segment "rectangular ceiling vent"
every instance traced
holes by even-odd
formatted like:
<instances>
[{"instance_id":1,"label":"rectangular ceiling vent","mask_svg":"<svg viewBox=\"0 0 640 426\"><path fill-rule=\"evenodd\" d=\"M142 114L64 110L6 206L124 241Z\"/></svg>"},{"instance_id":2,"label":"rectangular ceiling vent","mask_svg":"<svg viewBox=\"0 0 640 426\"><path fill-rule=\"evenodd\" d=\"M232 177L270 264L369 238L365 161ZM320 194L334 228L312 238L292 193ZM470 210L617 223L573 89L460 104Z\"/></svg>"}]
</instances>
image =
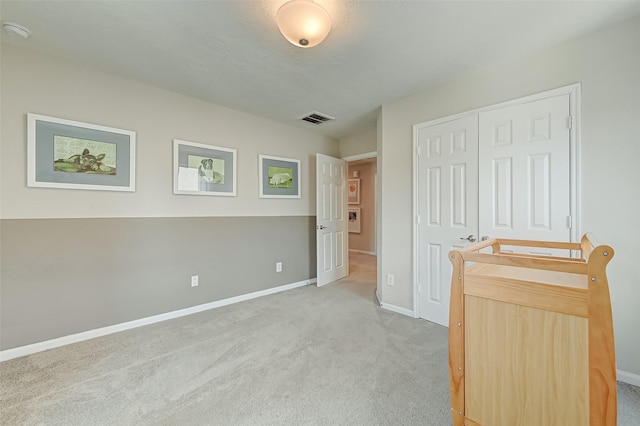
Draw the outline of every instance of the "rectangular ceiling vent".
<instances>
[{"instance_id":1,"label":"rectangular ceiling vent","mask_svg":"<svg viewBox=\"0 0 640 426\"><path fill-rule=\"evenodd\" d=\"M317 125L319 125L331 120L335 120L335 118L318 112L314 111L298 118L300 120L301 120Z\"/></svg>"}]
</instances>

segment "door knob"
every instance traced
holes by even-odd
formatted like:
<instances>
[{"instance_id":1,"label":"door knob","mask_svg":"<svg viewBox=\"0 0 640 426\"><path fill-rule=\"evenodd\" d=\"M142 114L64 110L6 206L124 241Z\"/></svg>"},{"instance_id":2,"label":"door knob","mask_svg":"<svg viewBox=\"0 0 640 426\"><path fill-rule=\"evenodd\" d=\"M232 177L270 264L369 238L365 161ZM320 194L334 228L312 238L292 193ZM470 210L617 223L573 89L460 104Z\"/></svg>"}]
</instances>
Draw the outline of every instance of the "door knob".
<instances>
[{"instance_id":1,"label":"door knob","mask_svg":"<svg viewBox=\"0 0 640 426\"><path fill-rule=\"evenodd\" d=\"M326 229L326 227L322 225L318 225L316 228L319 230Z\"/></svg>"},{"instance_id":2,"label":"door knob","mask_svg":"<svg viewBox=\"0 0 640 426\"><path fill-rule=\"evenodd\" d=\"M470 242L475 242L476 240L476 236L472 235L467 236L469 237L464 238L460 238L460 240L468 240Z\"/></svg>"}]
</instances>

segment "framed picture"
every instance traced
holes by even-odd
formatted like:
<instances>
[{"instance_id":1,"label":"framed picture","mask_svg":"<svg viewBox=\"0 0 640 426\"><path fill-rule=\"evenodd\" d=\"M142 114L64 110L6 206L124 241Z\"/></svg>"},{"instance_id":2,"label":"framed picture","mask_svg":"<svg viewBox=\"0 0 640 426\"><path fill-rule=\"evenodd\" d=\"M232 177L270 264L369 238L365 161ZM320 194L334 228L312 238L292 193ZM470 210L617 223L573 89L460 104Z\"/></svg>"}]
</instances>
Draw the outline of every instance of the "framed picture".
<instances>
[{"instance_id":1,"label":"framed picture","mask_svg":"<svg viewBox=\"0 0 640 426\"><path fill-rule=\"evenodd\" d=\"M260 198L300 198L300 160L263 155L259 155L259 174Z\"/></svg>"},{"instance_id":2,"label":"framed picture","mask_svg":"<svg viewBox=\"0 0 640 426\"><path fill-rule=\"evenodd\" d=\"M361 233L361 217L360 208L348 208L348 232L353 233Z\"/></svg>"},{"instance_id":3,"label":"framed picture","mask_svg":"<svg viewBox=\"0 0 640 426\"><path fill-rule=\"evenodd\" d=\"M233 149L179 140L174 140L174 163L173 190L174 194L228 196L236 196L237 166L237 150Z\"/></svg>"},{"instance_id":4,"label":"framed picture","mask_svg":"<svg viewBox=\"0 0 640 426\"><path fill-rule=\"evenodd\" d=\"M27 117L27 186L32 187L96 190L135 191L135 156L136 132L29 113Z\"/></svg>"},{"instance_id":5,"label":"framed picture","mask_svg":"<svg viewBox=\"0 0 640 426\"><path fill-rule=\"evenodd\" d=\"M360 204L360 179L348 179L348 204Z\"/></svg>"}]
</instances>

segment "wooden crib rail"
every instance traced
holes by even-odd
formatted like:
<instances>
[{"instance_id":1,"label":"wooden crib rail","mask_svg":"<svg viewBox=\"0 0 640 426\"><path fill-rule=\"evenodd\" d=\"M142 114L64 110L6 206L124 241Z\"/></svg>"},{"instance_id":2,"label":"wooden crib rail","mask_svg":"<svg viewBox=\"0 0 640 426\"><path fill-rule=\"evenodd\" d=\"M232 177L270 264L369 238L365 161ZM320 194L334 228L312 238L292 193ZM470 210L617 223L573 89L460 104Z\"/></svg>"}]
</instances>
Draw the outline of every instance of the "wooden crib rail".
<instances>
[{"instance_id":1,"label":"wooden crib rail","mask_svg":"<svg viewBox=\"0 0 640 426\"><path fill-rule=\"evenodd\" d=\"M493 264L526 268L550 270L551 271L583 274L587 274L587 266L584 259L580 258L569 258L524 254L516 254L501 251L503 246L527 247L535 247L555 249L574 250L581 250L581 243L575 243L557 242L526 240L500 239L491 239L481 243L456 250L460 255L464 262L472 262ZM491 246L493 253L481 253L480 251Z\"/></svg>"},{"instance_id":2,"label":"wooden crib rail","mask_svg":"<svg viewBox=\"0 0 640 426\"><path fill-rule=\"evenodd\" d=\"M454 426L490 426L479 422L485 414L478 414L478 391L479 371L487 371L477 360L483 357L491 361L499 358L492 358L496 351L484 353L478 359L477 343L483 343L485 334L479 335L477 324L484 324L485 318L489 319L488 324L516 324L494 320L511 309L529 313L534 312L546 321L550 318L561 322L571 331L574 326L582 332L571 336L583 336L581 357L587 376L583 376L584 394L587 398L579 412L584 414L579 424L615 426L617 418L616 375L612 317L606 267L613 257L613 249L597 240L593 234L585 234L579 243L502 239L492 239L449 252L449 258L453 267L451 285L449 325L449 375L452 418ZM505 247L537 247L551 249L571 250L579 253L579 257L548 256L505 252L501 250ZM472 411L470 415L466 401L468 397L474 397ZM480 315L482 309L495 309L490 316ZM564 356L562 365L578 361ZM471 364L467 365L465 355L468 350ZM468 336L467 326L476 328ZM520 316L509 314L511 319L517 320ZM535 425L537 421L526 417L518 420L531 420ZM467 337L471 343L468 349L465 342ZM518 268L529 268L530 272ZM471 391L467 396L467 386Z\"/></svg>"},{"instance_id":3,"label":"wooden crib rail","mask_svg":"<svg viewBox=\"0 0 640 426\"><path fill-rule=\"evenodd\" d=\"M543 248L549 248L575 250L581 250L583 247L583 243L560 242L552 241L528 240L521 240L497 238L492 238L477 244L458 249L458 251L465 252L477 252L488 247L492 247L494 253L499 253L502 246L538 247Z\"/></svg>"},{"instance_id":4,"label":"wooden crib rail","mask_svg":"<svg viewBox=\"0 0 640 426\"><path fill-rule=\"evenodd\" d=\"M603 253L606 252L609 260L613 257L614 250L609 246L601 243L593 233L586 233L582 238L580 243L581 257L587 262L594 251L598 251Z\"/></svg>"}]
</instances>

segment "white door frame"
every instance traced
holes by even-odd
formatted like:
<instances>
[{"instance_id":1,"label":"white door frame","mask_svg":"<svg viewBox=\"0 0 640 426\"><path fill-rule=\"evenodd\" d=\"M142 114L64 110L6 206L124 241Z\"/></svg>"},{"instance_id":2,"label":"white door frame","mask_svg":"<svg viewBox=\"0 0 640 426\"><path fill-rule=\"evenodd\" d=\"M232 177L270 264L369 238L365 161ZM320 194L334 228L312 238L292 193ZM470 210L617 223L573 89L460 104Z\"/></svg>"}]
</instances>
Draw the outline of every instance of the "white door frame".
<instances>
[{"instance_id":1,"label":"white door frame","mask_svg":"<svg viewBox=\"0 0 640 426\"><path fill-rule=\"evenodd\" d=\"M372 151L370 152L342 157L340 158L346 162L350 162L358 160L373 158L377 158L377 151Z\"/></svg>"},{"instance_id":2,"label":"white door frame","mask_svg":"<svg viewBox=\"0 0 640 426\"><path fill-rule=\"evenodd\" d=\"M581 82L503 102L440 118L417 124L413 126L413 243L413 317L420 318L418 290L419 290L418 275L419 268L418 249L419 244L418 235L418 173L419 161L417 143L417 136L420 129L443 123L479 113L562 95L569 95L571 123L570 130L570 211L573 221L570 234L572 243L578 241L581 235L581 169L580 165L581 137L580 131L581 119Z\"/></svg>"}]
</instances>

